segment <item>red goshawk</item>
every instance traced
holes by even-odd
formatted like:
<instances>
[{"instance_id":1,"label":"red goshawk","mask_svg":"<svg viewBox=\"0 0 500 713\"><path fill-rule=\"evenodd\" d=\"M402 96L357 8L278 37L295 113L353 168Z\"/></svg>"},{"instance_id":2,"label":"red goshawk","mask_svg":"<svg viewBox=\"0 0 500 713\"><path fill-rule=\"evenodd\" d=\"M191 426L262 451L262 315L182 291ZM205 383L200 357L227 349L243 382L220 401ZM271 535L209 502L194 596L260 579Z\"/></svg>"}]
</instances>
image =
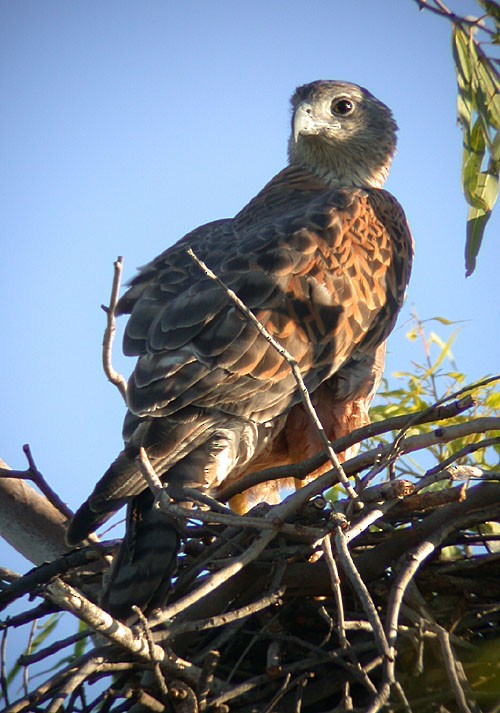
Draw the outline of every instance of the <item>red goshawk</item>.
<instances>
[{"instance_id":1,"label":"red goshawk","mask_svg":"<svg viewBox=\"0 0 500 713\"><path fill-rule=\"evenodd\" d=\"M362 87L341 81L319 81L299 87L292 97L292 130L289 146L289 165L272 179L234 218L212 222L191 232L143 268L118 303L118 313L130 313L124 339L124 352L138 358L128 386L128 409L124 426L125 447L70 522L67 539L70 544L81 541L127 502L127 532L114 562L104 603L115 616L126 617L134 603L146 611L163 603L179 546L179 536L170 519L152 507L153 499L138 469L136 458L141 445L174 500L185 501L184 488L196 488L216 495L218 487L264 465L293 462L308 456L319 443L302 407L299 391L289 365L215 282L205 275L185 250L189 247L232 289L267 329L295 358L330 439L367 422L367 411L383 370L385 344L403 301L411 267L412 241L403 210L394 197L382 189L395 151L397 127L388 108Z\"/></svg>"}]
</instances>

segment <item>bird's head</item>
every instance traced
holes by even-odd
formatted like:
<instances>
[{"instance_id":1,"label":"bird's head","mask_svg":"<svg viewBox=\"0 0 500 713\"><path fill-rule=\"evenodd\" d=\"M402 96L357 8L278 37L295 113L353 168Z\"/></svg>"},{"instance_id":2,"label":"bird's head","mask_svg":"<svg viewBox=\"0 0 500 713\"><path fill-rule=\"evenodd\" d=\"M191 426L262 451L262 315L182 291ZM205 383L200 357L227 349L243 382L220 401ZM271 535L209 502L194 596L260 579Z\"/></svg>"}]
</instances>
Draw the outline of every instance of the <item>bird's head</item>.
<instances>
[{"instance_id":1,"label":"bird's head","mask_svg":"<svg viewBox=\"0 0 500 713\"><path fill-rule=\"evenodd\" d=\"M341 81L325 81L321 80L298 87L292 97L292 133L289 143L289 163L303 167L335 186L381 187L386 179L395 150L397 126L388 107L381 102L365 89L357 85Z\"/></svg>"}]
</instances>

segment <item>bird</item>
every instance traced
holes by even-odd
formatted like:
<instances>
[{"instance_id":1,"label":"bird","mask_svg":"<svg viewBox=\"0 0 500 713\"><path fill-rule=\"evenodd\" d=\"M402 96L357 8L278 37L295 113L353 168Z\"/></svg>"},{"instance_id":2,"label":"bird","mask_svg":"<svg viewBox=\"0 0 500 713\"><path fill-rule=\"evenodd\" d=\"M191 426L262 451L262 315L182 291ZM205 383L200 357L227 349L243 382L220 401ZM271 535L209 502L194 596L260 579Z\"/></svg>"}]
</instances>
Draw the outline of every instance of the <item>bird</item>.
<instances>
[{"instance_id":1,"label":"bird","mask_svg":"<svg viewBox=\"0 0 500 713\"><path fill-rule=\"evenodd\" d=\"M319 80L297 87L291 99L291 132L288 144L288 164L232 218L219 219L196 228L139 270L118 302L116 314L129 314L123 340L124 354L138 358L128 382L126 414L123 429L124 447L69 523L66 542L76 546L126 503L126 532L112 565L102 605L115 617L126 620L135 605L146 613L165 605L180 546L179 527L156 508L136 459L142 447L170 497L177 502L188 502L188 488L216 497L222 486L263 465L296 462L321 446L301 402L300 391L290 365L227 294L191 257L188 248L248 307L270 335L291 354L331 439L367 421L367 409L379 384L384 365L385 345L403 303L411 271L413 242L404 211L394 196L383 188L396 148L397 125L389 108L365 88L342 80ZM238 507L243 511L249 504L240 500Z\"/></svg>"}]
</instances>

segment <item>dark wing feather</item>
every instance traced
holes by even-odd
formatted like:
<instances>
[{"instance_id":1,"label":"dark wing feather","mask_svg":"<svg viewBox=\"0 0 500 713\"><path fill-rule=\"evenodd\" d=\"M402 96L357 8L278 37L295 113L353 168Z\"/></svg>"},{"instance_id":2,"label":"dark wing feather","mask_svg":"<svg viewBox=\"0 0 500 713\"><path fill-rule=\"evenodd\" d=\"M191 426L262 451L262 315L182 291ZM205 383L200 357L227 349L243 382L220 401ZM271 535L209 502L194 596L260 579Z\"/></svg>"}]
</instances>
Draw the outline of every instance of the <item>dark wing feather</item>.
<instances>
[{"instance_id":1,"label":"dark wing feather","mask_svg":"<svg viewBox=\"0 0 500 713\"><path fill-rule=\"evenodd\" d=\"M385 206L389 218L401 210L385 192L349 191L324 191L312 200L308 194L295 197L295 204L284 201L278 214L249 226L246 215L194 234L192 248L231 289L250 307L266 328L298 361L308 387L313 391L322 380L339 369L357 348L372 349L387 337L400 305L403 291L397 286L406 284L407 255L397 255L386 217L379 215ZM135 342L138 363L129 385L130 408L139 415L172 415L189 404L203 408L217 406L224 412L259 420L274 418L298 400L295 381L283 359L238 310L220 288L202 274L184 250L187 241L156 260L156 276L133 307L125 339L144 334L142 343ZM178 280L169 286L168 276L174 264ZM141 305L147 304L146 316Z\"/></svg>"}]
</instances>

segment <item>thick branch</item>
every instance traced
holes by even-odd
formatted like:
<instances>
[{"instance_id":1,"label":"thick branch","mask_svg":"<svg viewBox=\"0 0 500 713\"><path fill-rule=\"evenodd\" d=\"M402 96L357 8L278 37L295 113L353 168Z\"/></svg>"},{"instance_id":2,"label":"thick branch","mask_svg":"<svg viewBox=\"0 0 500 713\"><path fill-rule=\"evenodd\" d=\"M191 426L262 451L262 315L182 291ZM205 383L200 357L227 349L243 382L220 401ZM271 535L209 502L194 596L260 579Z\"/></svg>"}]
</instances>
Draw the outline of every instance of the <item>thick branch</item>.
<instances>
[{"instance_id":1,"label":"thick branch","mask_svg":"<svg viewBox=\"0 0 500 713\"><path fill-rule=\"evenodd\" d=\"M69 550L65 542L65 534L67 518L44 497L22 479L0 477L0 534L10 545L31 562L37 565L60 556ZM3 472L9 474L10 469L5 462L0 460L0 465Z\"/></svg>"}]
</instances>

